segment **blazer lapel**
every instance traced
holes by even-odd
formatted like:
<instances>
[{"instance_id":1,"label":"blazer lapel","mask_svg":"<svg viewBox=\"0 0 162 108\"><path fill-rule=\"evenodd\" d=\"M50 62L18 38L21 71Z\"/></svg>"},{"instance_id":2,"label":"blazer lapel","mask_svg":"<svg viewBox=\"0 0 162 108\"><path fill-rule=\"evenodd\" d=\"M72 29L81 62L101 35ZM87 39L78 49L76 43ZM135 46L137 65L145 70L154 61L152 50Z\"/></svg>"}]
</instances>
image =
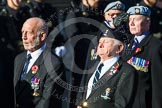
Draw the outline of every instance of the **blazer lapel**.
<instances>
[{"instance_id":1,"label":"blazer lapel","mask_svg":"<svg viewBox=\"0 0 162 108\"><path fill-rule=\"evenodd\" d=\"M118 69L120 68L122 61L120 58L118 62L117 60L116 64L115 62L113 66L111 66L111 67L99 80L96 85L94 89L92 89L92 91L89 97L88 96L88 100L95 92L99 90L98 87L99 89L102 85L106 84L107 80L108 81L113 77L114 77L115 74L118 73Z\"/></svg>"},{"instance_id":2,"label":"blazer lapel","mask_svg":"<svg viewBox=\"0 0 162 108\"><path fill-rule=\"evenodd\" d=\"M38 58L34 64L33 63L33 67L35 65L37 65L39 68L40 66L43 62L43 52ZM26 76L26 81L29 82L31 81L32 77L34 77L35 74L32 73L32 68L31 68ZM38 69L38 71L39 71L39 70Z\"/></svg>"},{"instance_id":3,"label":"blazer lapel","mask_svg":"<svg viewBox=\"0 0 162 108\"><path fill-rule=\"evenodd\" d=\"M99 63L99 61L97 60L92 69L88 71L85 71L84 74L84 79L82 80L86 80L85 83L86 84L83 84L84 87L87 86L90 79L95 71L97 66ZM85 98L87 93L87 87L83 95L84 99ZM88 75L85 74L89 73L88 74ZM82 81L83 83L85 82L83 81ZM86 76L85 77L85 75L86 75Z\"/></svg>"},{"instance_id":4,"label":"blazer lapel","mask_svg":"<svg viewBox=\"0 0 162 108\"><path fill-rule=\"evenodd\" d=\"M14 81L15 79L14 83L15 87L16 85L19 80L24 66L26 58L26 54L25 52L22 56L20 61L16 63L18 64L15 66L18 66L14 68L17 68L14 70L16 70L15 74L15 78Z\"/></svg>"},{"instance_id":5,"label":"blazer lapel","mask_svg":"<svg viewBox=\"0 0 162 108\"><path fill-rule=\"evenodd\" d=\"M22 91L26 84L27 86L27 83L30 83L32 78L34 75L33 73L32 75L32 67L27 74L25 79L26 83L22 83L21 88L20 87L17 93L18 94ZM45 51L41 53L41 54L38 58L33 65L33 66L36 65L39 67L40 67L40 66L43 62L45 58L48 53L48 52L46 49ZM38 71L39 71L39 70L38 69Z\"/></svg>"}]
</instances>

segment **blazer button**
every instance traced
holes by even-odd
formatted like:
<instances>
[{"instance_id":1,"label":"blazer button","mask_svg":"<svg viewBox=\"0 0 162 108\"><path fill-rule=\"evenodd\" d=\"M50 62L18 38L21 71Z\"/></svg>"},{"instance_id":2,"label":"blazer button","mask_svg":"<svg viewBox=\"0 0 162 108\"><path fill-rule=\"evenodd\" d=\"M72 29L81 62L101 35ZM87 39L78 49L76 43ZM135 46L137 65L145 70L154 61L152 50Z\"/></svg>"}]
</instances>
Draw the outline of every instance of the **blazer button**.
<instances>
[{"instance_id":1,"label":"blazer button","mask_svg":"<svg viewBox=\"0 0 162 108\"><path fill-rule=\"evenodd\" d=\"M18 104L16 104L16 108L19 108L21 106Z\"/></svg>"}]
</instances>

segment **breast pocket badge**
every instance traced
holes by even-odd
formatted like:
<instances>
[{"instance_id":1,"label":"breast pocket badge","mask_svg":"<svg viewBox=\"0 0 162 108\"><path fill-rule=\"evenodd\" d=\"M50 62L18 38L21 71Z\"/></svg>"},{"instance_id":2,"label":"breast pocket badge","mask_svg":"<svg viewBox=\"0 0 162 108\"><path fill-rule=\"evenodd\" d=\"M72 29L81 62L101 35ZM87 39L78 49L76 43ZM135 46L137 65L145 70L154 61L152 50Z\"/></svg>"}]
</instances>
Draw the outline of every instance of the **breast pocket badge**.
<instances>
[{"instance_id":1,"label":"breast pocket badge","mask_svg":"<svg viewBox=\"0 0 162 108\"><path fill-rule=\"evenodd\" d=\"M106 88L105 92L102 94L101 93L101 98L103 98L105 100L110 100L111 98L110 99L111 88Z\"/></svg>"}]
</instances>

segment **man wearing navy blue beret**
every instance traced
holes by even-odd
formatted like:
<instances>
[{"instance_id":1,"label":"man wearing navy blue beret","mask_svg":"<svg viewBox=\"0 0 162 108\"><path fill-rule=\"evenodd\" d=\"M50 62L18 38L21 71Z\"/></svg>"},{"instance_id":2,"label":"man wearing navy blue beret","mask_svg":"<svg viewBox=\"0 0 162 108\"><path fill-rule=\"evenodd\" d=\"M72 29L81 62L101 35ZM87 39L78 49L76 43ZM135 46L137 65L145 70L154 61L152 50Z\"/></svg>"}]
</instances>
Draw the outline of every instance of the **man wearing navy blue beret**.
<instances>
[{"instance_id":1,"label":"man wearing navy blue beret","mask_svg":"<svg viewBox=\"0 0 162 108\"><path fill-rule=\"evenodd\" d=\"M136 89L136 94L135 92L136 97L132 108L162 108L162 91L161 93L162 87L162 83L161 79L162 75L162 42L154 37L153 36L150 31L150 24L151 20L150 18L151 12L147 7L143 6L133 6L128 9L127 12L129 15L129 27L130 33L134 36L128 48L130 50L126 50L125 57L124 57L130 65L131 64L138 72L138 76L137 83L138 85Z\"/></svg>"}]
</instances>

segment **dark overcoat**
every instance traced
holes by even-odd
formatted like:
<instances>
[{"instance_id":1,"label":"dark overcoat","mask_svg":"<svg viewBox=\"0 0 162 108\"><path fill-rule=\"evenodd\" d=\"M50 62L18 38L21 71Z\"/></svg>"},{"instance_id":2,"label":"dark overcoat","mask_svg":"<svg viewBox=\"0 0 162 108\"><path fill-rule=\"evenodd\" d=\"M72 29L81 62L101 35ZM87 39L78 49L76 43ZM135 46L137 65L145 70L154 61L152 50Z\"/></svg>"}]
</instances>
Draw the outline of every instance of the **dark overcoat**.
<instances>
[{"instance_id":1,"label":"dark overcoat","mask_svg":"<svg viewBox=\"0 0 162 108\"><path fill-rule=\"evenodd\" d=\"M145 37L135 48L132 52L131 49L132 45L130 43L130 46L126 50L124 59L130 64L135 67L138 72L138 89L136 95L136 97L133 108L162 108L162 100L161 102L162 96L162 91L161 93L162 87L162 83L161 79L162 73L162 42L154 37L150 34L150 35Z\"/></svg>"}]
</instances>

